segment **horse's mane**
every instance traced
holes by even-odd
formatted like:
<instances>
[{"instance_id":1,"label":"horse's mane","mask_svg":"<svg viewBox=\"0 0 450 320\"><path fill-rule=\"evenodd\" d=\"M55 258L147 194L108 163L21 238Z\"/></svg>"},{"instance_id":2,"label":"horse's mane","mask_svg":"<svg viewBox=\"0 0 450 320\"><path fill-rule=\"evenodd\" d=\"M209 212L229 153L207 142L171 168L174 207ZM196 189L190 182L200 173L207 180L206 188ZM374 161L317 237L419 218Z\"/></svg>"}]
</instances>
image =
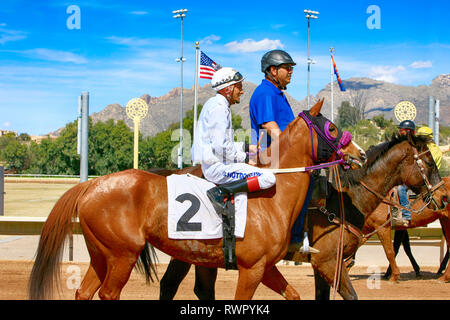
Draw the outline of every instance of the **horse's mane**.
<instances>
[{"instance_id":1,"label":"horse's mane","mask_svg":"<svg viewBox=\"0 0 450 320\"><path fill-rule=\"evenodd\" d=\"M407 140L411 145L416 147L419 150L423 150L426 145L433 140L429 136L401 135L395 132L391 137L391 138L375 146L370 146L366 152L367 160L366 164L361 169L345 171L341 168L339 168L341 177L341 181L343 185L348 187L353 185L357 185L367 175L384 162L386 155L391 148Z\"/></svg>"}]
</instances>

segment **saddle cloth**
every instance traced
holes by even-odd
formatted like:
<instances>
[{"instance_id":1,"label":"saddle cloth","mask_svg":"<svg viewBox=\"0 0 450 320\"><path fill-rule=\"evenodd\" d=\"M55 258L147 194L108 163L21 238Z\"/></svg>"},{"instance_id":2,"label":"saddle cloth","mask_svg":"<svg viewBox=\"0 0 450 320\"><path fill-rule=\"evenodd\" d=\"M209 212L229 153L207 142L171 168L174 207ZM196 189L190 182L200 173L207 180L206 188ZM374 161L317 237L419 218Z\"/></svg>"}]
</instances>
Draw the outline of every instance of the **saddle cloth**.
<instances>
[{"instance_id":1,"label":"saddle cloth","mask_svg":"<svg viewBox=\"0 0 450 320\"><path fill-rule=\"evenodd\" d=\"M188 174L180 175L174 174L167 177L168 199L168 237L172 239L217 239L222 238L223 233L222 228L222 219L216 212L211 202L205 192L216 185L204 179ZM236 193L235 198L235 236L238 238L243 238L245 229L247 212L247 193Z\"/></svg>"}]
</instances>

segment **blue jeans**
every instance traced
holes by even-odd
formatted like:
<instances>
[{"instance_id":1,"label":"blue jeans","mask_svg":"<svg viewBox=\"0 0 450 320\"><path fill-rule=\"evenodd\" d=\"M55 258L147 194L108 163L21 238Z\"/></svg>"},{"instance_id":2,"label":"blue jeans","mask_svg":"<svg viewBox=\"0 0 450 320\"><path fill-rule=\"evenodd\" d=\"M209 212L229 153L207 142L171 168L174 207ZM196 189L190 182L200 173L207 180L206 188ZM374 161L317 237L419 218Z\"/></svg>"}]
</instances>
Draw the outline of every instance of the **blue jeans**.
<instances>
[{"instance_id":1,"label":"blue jeans","mask_svg":"<svg viewBox=\"0 0 450 320\"><path fill-rule=\"evenodd\" d=\"M411 208L410 205L408 196L407 192L408 188L404 185L400 185L399 187L398 185L398 194L400 205L405 206L403 207ZM403 218L407 220L411 220L411 212L405 209L402 209L402 214Z\"/></svg>"},{"instance_id":2,"label":"blue jeans","mask_svg":"<svg viewBox=\"0 0 450 320\"><path fill-rule=\"evenodd\" d=\"M309 203L311 199L313 190L314 188L314 180L311 175L309 185L307 193L304 204L301 211L296 220L291 230L291 237L290 242L293 243L298 243L302 242L304 234L303 233L304 222L307 209L308 209Z\"/></svg>"}]
</instances>

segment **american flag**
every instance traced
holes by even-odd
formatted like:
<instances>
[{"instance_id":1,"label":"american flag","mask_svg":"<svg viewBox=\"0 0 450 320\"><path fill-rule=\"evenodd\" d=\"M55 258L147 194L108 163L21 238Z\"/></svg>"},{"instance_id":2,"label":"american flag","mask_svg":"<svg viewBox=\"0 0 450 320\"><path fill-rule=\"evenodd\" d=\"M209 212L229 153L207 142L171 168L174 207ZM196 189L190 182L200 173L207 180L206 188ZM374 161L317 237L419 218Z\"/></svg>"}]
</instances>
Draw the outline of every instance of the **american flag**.
<instances>
[{"instance_id":1,"label":"american flag","mask_svg":"<svg viewBox=\"0 0 450 320\"><path fill-rule=\"evenodd\" d=\"M219 70L222 67L218 64L217 64L205 54L201 51L200 62L200 67L199 74L200 78L207 79L212 79L213 74L214 76L215 71Z\"/></svg>"}]
</instances>

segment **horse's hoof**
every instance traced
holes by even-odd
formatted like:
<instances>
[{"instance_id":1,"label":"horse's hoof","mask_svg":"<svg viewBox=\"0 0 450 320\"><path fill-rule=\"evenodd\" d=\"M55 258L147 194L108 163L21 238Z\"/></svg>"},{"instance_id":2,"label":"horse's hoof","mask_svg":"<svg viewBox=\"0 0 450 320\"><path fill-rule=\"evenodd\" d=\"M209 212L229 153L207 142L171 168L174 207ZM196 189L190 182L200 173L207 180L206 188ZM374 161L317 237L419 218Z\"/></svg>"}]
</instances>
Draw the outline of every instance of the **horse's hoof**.
<instances>
[{"instance_id":1,"label":"horse's hoof","mask_svg":"<svg viewBox=\"0 0 450 320\"><path fill-rule=\"evenodd\" d=\"M450 279L445 277L446 276L442 276L440 277L437 279L435 279L439 282L444 283L450 282Z\"/></svg>"},{"instance_id":2,"label":"horse's hoof","mask_svg":"<svg viewBox=\"0 0 450 320\"><path fill-rule=\"evenodd\" d=\"M399 283L400 281L399 276L391 276L390 280L389 278L389 283L394 284Z\"/></svg>"}]
</instances>

